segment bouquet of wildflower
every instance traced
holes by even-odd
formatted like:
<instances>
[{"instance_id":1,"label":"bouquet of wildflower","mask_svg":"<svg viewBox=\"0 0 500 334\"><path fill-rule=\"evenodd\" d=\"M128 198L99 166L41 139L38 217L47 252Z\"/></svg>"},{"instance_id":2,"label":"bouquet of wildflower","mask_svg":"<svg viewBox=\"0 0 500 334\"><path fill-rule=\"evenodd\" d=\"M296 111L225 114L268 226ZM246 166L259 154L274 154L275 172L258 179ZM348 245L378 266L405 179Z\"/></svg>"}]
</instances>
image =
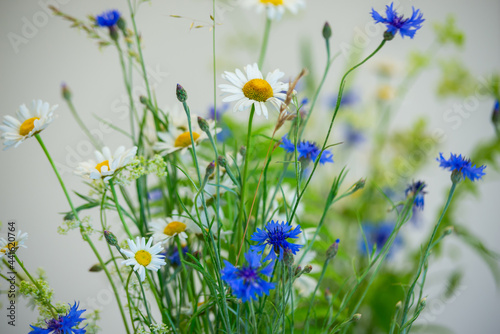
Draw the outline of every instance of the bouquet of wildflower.
<instances>
[{"instance_id":1,"label":"bouquet of wildflower","mask_svg":"<svg viewBox=\"0 0 500 334\"><path fill-rule=\"evenodd\" d=\"M479 253L499 282L498 256L457 221L456 208L465 195L475 191L474 184L486 176L486 164L497 171L500 152L500 76L494 76L487 84L487 95L496 102L492 118L497 137L476 147L471 158L459 153L439 154L439 142L420 119L409 129L390 131L391 120L419 74L432 65L436 49L412 53L404 78L395 89L390 66L379 66L376 99L362 99L349 80L381 51L414 38L426 22L419 8L402 15L392 3L383 11L365 9L380 29L378 46L372 50L348 53L349 63L326 107L328 113L319 115L325 80L341 52L334 53L331 25L327 22L314 38L324 41L326 63L321 80L315 81L310 47L303 47L304 68L287 75L276 67L267 51L272 26L278 25L282 16L305 10L306 0L245 0L240 3L262 14L265 24L258 59L236 67L217 65L215 42L219 16L234 4L214 0L209 24L191 23L191 28L210 28L213 40L213 102L208 116L191 112L190 103L200 93L177 84L175 91L157 92L149 80L140 31L135 19L142 1L127 0L128 14L114 9L81 20L52 6L52 12L118 56L128 103L129 129L123 129L113 121L104 123L128 140L121 146L110 148L92 134L78 114L69 86L62 85L62 98L95 149L95 159L80 162L74 172L85 183L86 192L70 193L50 152L51 143L41 138L56 118L56 106L38 99L31 106L21 105L16 116L6 115L0 128L5 149L18 148L25 141L35 137L51 166L68 203L63 213L59 234L78 233L95 256L95 263L89 270L108 279L118 315L111 327L115 333L282 333L379 333L431 332L428 322L418 323L427 306L426 279L433 262L443 255L443 239L452 234ZM0 239L1 276L11 288L8 303L14 305L18 290L36 309L40 317L22 330L31 333L97 333L101 325L99 311L81 301L55 302L48 275L23 264L23 250L28 244L28 232L16 231L13 223L4 224L4 238ZM421 224L428 183L414 179L428 164L434 173L449 174L450 183L443 206L418 245L411 247L402 236ZM463 35L452 18L435 25L436 47L463 44ZM454 95L467 84L463 77L452 77L444 64L438 93L444 96ZM446 294L449 298L460 285L461 272L453 271L447 279ZM167 93L176 106L161 108L156 97ZM133 88L137 81L145 86L145 94L138 96ZM364 165L361 178L351 175L349 169ZM263 73L264 64L273 70Z\"/></svg>"}]
</instances>

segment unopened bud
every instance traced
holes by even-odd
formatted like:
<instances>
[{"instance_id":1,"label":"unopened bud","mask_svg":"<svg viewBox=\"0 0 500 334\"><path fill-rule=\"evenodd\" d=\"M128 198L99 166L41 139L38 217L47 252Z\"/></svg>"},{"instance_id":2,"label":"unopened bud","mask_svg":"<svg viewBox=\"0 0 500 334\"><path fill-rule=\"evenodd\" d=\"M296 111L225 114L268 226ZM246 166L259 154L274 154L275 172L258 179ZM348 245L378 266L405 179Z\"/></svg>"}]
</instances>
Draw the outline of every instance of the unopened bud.
<instances>
[{"instance_id":1,"label":"unopened bud","mask_svg":"<svg viewBox=\"0 0 500 334\"><path fill-rule=\"evenodd\" d=\"M366 181L365 179L361 179L354 184L352 192L356 192L356 191L364 188Z\"/></svg>"},{"instance_id":2,"label":"unopened bud","mask_svg":"<svg viewBox=\"0 0 500 334\"><path fill-rule=\"evenodd\" d=\"M119 37L118 31L115 26L110 26L109 29L110 38L114 41L118 41Z\"/></svg>"},{"instance_id":3,"label":"unopened bud","mask_svg":"<svg viewBox=\"0 0 500 334\"><path fill-rule=\"evenodd\" d=\"M207 177L213 174L215 170L216 165L214 161L213 161L207 166L206 171L206 177Z\"/></svg>"},{"instance_id":4,"label":"unopened bud","mask_svg":"<svg viewBox=\"0 0 500 334\"><path fill-rule=\"evenodd\" d=\"M185 89L179 84L177 84L176 91L176 95L178 100L183 103L184 102L187 100L187 93Z\"/></svg>"},{"instance_id":5,"label":"unopened bud","mask_svg":"<svg viewBox=\"0 0 500 334\"><path fill-rule=\"evenodd\" d=\"M105 230L104 233L105 238L108 244L112 246L116 246L118 245L118 241L116 237L112 232Z\"/></svg>"},{"instance_id":6,"label":"unopened bud","mask_svg":"<svg viewBox=\"0 0 500 334\"><path fill-rule=\"evenodd\" d=\"M356 315L355 313L351 319L353 322L356 322L360 320L362 316L361 314L357 313Z\"/></svg>"},{"instance_id":7,"label":"unopened bud","mask_svg":"<svg viewBox=\"0 0 500 334\"><path fill-rule=\"evenodd\" d=\"M205 131L203 132L208 133L209 131L209 125L207 121L203 118L199 116L198 117L198 124L202 131Z\"/></svg>"},{"instance_id":8,"label":"unopened bud","mask_svg":"<svg viewBox=\"0 0 500 334\"><path fill-rule=\"evenodd\" d=\"M452 232L453 234L454 228L453 226L449 226L446 228L445 229L443 233L445 235L450 235Z\"/></svg>"},{"instance_id":9,"label":"unopened bud","mask_svg":"<svg viewBox=\"0 0 500 334\"><path fill-rule=\"evenodd\" d=\"M148 98L142 95L139 98L140 102L144 105L148 105Z\"/></svg>"},{"instance_id":10,"label":"unopened bud","mask_svg":"<svg viewBox=\"0 0 500 334\"><path fill-rule=\"evenodd\" d=\"M420 302L419 304L422 308L426 306L426 299L428 298L424 297Z\"/></svg>"},{"instance_id":11,"label":"unopened bud","mask_svg":"<svg viewBox=\"0 0 500 334\"><path fill-rule=\"evenodd\" d=\"M126 37L127 35L126 22L120 15L120 17L117 22L117 26L122 32Z\"/></svg>"},{"instance_id":12,"label":"unopened bud","mask_svg":"<svg viewBox=\"0 0 500 334\"><path fill-rule=\"evenodd\" d=\"M226 168L227 166L227 162L225 158L226 157L220 156L219 155L217 161L220 167L221 166L222 168Z\"/></svg>"},{"instance_id":13,"label":"unopened bud","mask_svg":"<svg viewBox=\"0 0 500 334\"><path fill-rule=\"evenodd\" d=\"M463 175L461 171L457 170L453 170L453 172L451 174L451 181L455 184L456 184L460 183L463 179Z\"/></svg>"},{"instance_id":14,"label":"unopened bud","mask_svg":"<svg viewBox=\"0 0 500 334\"><path fill-rule=\"evenodd\" d=\"M294 272L294 276L295 276L299 277L301 275L302 271L302 267L300 265L296 267Z\"/></svg>"},{"instance_id":15,"label":"unopened bud","mask_svg":"<svg viewBox=\"0 0 500 334\"><path fill-rule=\"evenodd\" d=\"M286 265L289 266L293 265L294 261L294 257L292 252L291 250L287 248L284 252L283 258Z\"/></svg>"},{"instance_id":16,"label":"unopened bud","mask_svg":"<svg viewBox=\"0 0 500 334\"><path fill-rule=\"evenodd\" d=\"M89 267L89 272L98 272L102 271L103 268L102 268L100 264L97 264L93 265L90 269Z\"/></svg>"},{"instance_id":17,"label":"unopened bud","mask_svg":"<svg viewBox=\"0 0 500 334\"><path fill-rule=\"evenodd\" d=\"M328 249L326 253L326 258L330 260L334 258L338 252L338 249L340 240L338 238Z\"/></svg>"},{"instance_id":18,"label":"unopened bud","mask_svg":"<svg viewBox=\"0 0 500 334\"><path fill-rule=\"evenodd\" d=\"M310 265L306 265L304 268L303 273L306 273L307 274L311 272L312 270L312 266Z\"/></svg>"},{"instance_id":19,"label":"unopened bud","mask_svg":"<svg viewBox=\"0 0 500 334\"><path fill-rule=\"evenodd\" d=\"M246 150L247 150L245 146L241 146L239 152L244 158L246 155Z\"/></svg>"},{"instance_id":20,"label":"unopened bud","mask_svg":"<svg viewBox=\"0 0 500 334\"><path fill-rule=\"evenodd\" d=\"M383 35L384 39L384 40L389 41L391 41L395 36L395 34L389 31L385 31Z\"/></svg>"},{"instance_id":21,"label":"unopened bud","mask_svg":"<svg viewBox=\"0 0 500 334\"><path fill-rule=\"evenodd\" d=\"M71 100L72 95L70 90L66 84L67 83L62 83L61 86L61 92L64 99L68 101Z\"/></svg>"},{"instance_id":22,"label":"unopened bud","mask_svg":"<svg viewBox=\"0 0 500 334\"><path fill-rule=\"evenodd\" d=\"M331 38L332 32L331 28L328 22L325 22L322 32L322 34L325 39L325 40L329 40Z\"/></svg>"},{"instance_id":23,"label":"unopened bud","mask_svg":"<svg viewBox=\"0 0 500 334\"><path fill-rule=\"evenodd\" d=\"M402 301L398 301L396 304L396 306L395 306L397 310L401 309L402 305Z\"/></svg>"}]
</instances>

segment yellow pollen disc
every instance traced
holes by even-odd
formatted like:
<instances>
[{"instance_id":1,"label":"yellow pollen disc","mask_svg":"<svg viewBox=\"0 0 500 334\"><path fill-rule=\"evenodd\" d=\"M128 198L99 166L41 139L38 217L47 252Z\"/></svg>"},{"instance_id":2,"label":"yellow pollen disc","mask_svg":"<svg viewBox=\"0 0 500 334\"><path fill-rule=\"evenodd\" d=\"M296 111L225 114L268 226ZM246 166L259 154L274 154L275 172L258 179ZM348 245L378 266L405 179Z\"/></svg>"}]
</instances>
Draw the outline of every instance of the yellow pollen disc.
<instances>
[{"instance_id":1,"label":"yellow pollen disc","mask_svg":"<svg viewBox=\"0 0 500 334\"><path fill-rule=\"evenodd\" d=\"M135 257L136 261L141 265L145 267L149 265L152 259L152 255L148 252L144 250L140 250L136 252Z\"/></svg>"},{"instance_id":2,"label":"yellow pollen disc","mask_svg":"<svg viewBox=\"0 0 500 334\"><path fill-rule=\"evenodd\" d=\"M165 227L164 232L165 235L172 236L179 233L184 232L186 228L186 224L183 223L178 221L174 221L170 223Z\"/></svg>"},{"instance_id":3,"label":"yellow pollen disc","mask_svg":"<svg viewBox=\"0 0 500 334\"><path fill-rule=\"evenodd\" d=\"M252 79L245 84L242 90L245 96L250 99L260 102L264 102L273 96L273 90L269 83L265 80L261 79Z\"/></svg>"},{"instance_id":4,"label":"yellow pollen disc","mask_svg":"<svg viewBox=\"0 0 500 334\"><path fill-rule=\"evenodd\" d=\"M191 145L191 139L189 131L183 133L177 137L174 143L174 147L187 147ZM196 142L200 136L197 132L192 132L194 142Z\"/></svg>"},{"instance_id":5,"label":"yellow pollen disc","mask_svg":"<svg viewBox=\"0 0 500 334\"><path fill-rule=\"evenodd\" d=\"M29 134L34 128L34 121L40 119L37 117L32 117L34 118L30 118L24 121L20 127L19 132L20 135L25 136Z\"/></svg>"},{"instance_id":6,"label":"yellow pollen disc","mask_svg":"<svg viewBox=\"0 0 500 334\"><path fill-rule=\"evenodd\" d=\"M99 171L99 173L101 172L101 168L104 166L107 166L108 168L108 172L110 169L109 162L110 161L106 160L102 162L98 164L97 164L95 168Z\"/></svg>"},{"instance_id":7,"label":"yellow pollen disc","mask_svg":"<svg viewBox=\"0 0 500 334\"><path fill-rule=\"evenodd\" d=\"M17 249L18 247L18 243L19 242L15 241L8 244L1 249L0 248L0 253L4 253L4 254L8 251Z\"/></svg>"},{"instance_id":8,"label":"yellow pollen disc","mask_svg":"<svg viewBox=\"0 0 500 334\"><path fill-rule=\"evenodd\" d=\"M261 3L266 4L271 4L276 6L281 5L283 5L283 0L260 0Z\"/></svg>"}]
</instances>

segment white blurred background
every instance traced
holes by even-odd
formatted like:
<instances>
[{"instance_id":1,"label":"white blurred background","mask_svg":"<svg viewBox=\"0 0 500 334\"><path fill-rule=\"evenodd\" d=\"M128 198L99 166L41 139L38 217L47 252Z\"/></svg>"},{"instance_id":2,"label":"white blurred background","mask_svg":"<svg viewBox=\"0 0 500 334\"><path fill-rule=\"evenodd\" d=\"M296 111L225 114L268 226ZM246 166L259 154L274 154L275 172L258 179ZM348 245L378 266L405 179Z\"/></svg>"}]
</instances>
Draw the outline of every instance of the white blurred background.
<instances>
[{"instance_id":1,"label":"white blurred background","mask_svg":"<svg viewBox=\"0 0 500 334\"><path fill-rule=\"evenodd\" d=\"M113 8L128 14L126 1L68 0L5 0L0 3L0 115L14 115L20 104L39 98L58 105L58 117L41 136L58 165L68 188L86 192L81 179L71 173L76 163L92 157L92 147L73 119L60 94L60 84L65 81L72 91L74 104L89 128L102 136L105 144L113 148L121 144L130 145L126 138L100 126L93 113L127 129L127 118L120 112L127 101L116 50L111 47L101 50L83 33L69 28L68 22L48 14L47 5L52 4L71 15L82 18ZM38 266L44 266L57 300L71 303L76 300L89 307L97 305L102 309L102 333L117 333L116 326L122 326L104 274L89 273L87 269L97 261L76 230L65 236L57 234L56 229L61 223L61 213L69 208L50 166L36 140L30 139L17 148L0 152L0 221L4 224L15 219L17 228L29 233L28 247L18 253L33 273ZM210 25L211 0L167 0L142 4L137 17L139 30L142 34L145 58L151 72L150 80L155 89L160 106L175 105L175 84L180 83L188 90L192 112L205 114L213 100L212 53L212 35L208 28L190 29L191 20L170 18L171 13L198 20L196 24ZM369 87L370 73L377 61L388 59L403 64L410 50L426 50L433 42L432 23L443 21L448 14L453 14L467 38L461 57L476 78L500 70L500 1L494 0L473 2L465 0L421 1L402 1L398 8L408 15L413 5L421 9L427 21L413 40L397 37L357 73L356 86ZM351 42L354 34L365 31L372 19L369 13L372 7L383 12L385 1L353 1L309 0L307 8L296 16L288 15L273 25L264 73L277 67L292 77L300 71L299 41L309 39L314 50L316 72L318 76L325 63L321 30L325 21L329 21L333 31L332 48L335 53L339 45ZM422 319L446 325L456 333L500 333L500 298L489 270L479 257L452 238L446 241L446 252L454 261L431 262L434 274L457 266L466 272L456 299L443 302L436 296L429 296ZM430 129L443 129L447 139L441 143L441 151L470 154L474 145L495 136L490 121L493 99L482 98L455 130L442 116L446 110L462 100L435 99L435 83L439 75L434 68L422 75L409 94L396 117L395 126L406 126L422 115L429 117ZM218 83L223 70L233 70L257 59L265 18L236 5L218 16L217 37ZM499 177L487 168L487 176L480 182L478 198L469 198L460 209L461 220L492 249L500 253L500 226L498 218ZM429 184L424 217L428 229L441 206L449 183L448 174L430 166L420 174ZM8 326L5 314L6 296L1 294L0 333L27 333L29 324L36 320L36 313L26 309L24 299L19 300L15 329ZM325 92L335 93L345 63L340 59L326 81ZM381 40L377 37L367 37L366 51L374 49ZM428 286L439 285L439 275L429 275ZM144 94L144 87L134 86L135 96Z\"/></svg>"}]
</instances>

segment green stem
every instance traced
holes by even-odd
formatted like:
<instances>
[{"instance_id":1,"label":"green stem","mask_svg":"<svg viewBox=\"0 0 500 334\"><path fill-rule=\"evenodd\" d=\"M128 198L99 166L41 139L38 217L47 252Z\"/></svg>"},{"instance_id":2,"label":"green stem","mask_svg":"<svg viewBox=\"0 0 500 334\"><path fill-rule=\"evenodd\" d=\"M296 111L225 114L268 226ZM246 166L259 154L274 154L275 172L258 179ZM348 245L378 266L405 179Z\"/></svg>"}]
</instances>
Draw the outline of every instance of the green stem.
<instances>
[{"instance_id":1,"label":"green stem","mask_svg":"<svg viewBox=\"0 0 500 334\"><path fill-rule=\"evenodd\" d=\"M272 20L270 18L266 18L266 21L264 33L263 40L259 57L258 64L259 69L262 71L262 68L266 53L269 37Z\"/></svg>"},{"instance_id":2,"label":"green stem","mask_svg":"<svg viewBox=\"0 0 500 334\"><path fill-rule=\"evenodd\" d=\"M115 188L114 187L114 183L112 179L110 179L109 182L110 187L112 192L116 207L117 211L123 226L126 232L130 239L133 239L133 236L128 227L123 216L116 192Z\"/></svg>"},{"instance_id":3,"label":"green stem","mask_svg":"<svg viewBox=\"0 0 500 334\"><path fill-rule=\"evenodd\" d=\"M95 148L99 150L103 147L102 143L93 137L88 129L80 117L75 108L71 99L65 99L70 110L73 116L80 127L85 134L89 139L94 147Z\"/></svg>"},{"instance_id":4,"label":"green stem","mask_svg":"<svg viewBox=\"0 0 500 334\"><path fill-rule=\"evenodd\" d=\"M356 65L346 72L342 78L340 83L336 106L329 127L328 131L323 144L322 149L318 156L321 157L322 153L325 151L329 137L330 137L331 131L340 106L341 101L346 80L349 74L362 65L371 58L383 47L386 42L385 38L376 49L368 56L362 61ZM320 159L318 158L314 163L313 169L306 182L306 183L295 204L292 212L289 219L291 221L294 216L299 203L307 188L312 178L319 163Z\"/></svg>"},{"instance_id":5,"label":"green stem","mask_svg":"<svg viewBox=\"0 0 500 334\"><path fill-rule=\"evenodd\" d=\"M424 267L431 250L434 238L448 208L450 204L457 185L457 183L453 182L449 192L448 198L444 208L438 221L436 224L434 229L428 242L417 272L416 276L412 284L409 289L404 302L403 312L402 319L400 323L402 328L403 326L404 328L410 306L410 301L413 295L413 292L416 285ZM407 333L407 329L403 329L403 334ZM419 288L423 289L423 285Z\"/></svg>"}]
</instances>

